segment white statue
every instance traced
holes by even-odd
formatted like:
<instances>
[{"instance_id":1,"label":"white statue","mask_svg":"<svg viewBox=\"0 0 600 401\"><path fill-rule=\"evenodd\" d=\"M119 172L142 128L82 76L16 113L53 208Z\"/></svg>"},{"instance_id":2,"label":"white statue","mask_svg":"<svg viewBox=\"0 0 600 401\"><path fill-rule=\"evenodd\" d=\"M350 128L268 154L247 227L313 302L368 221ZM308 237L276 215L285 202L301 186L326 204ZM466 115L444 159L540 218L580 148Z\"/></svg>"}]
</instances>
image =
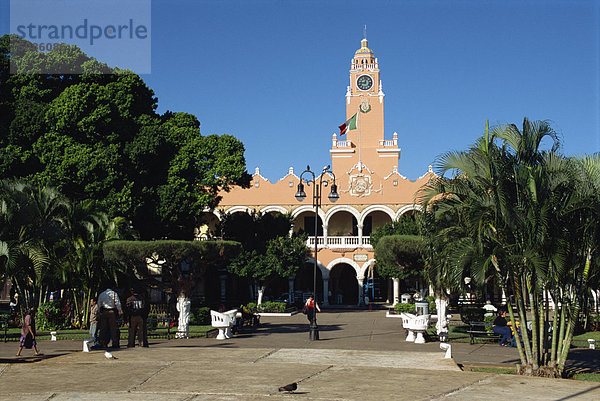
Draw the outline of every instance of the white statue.
<instances>
[{"instance_id":1,"label":"white statue","mask_svg":"<svg viewBox=\"0 0 600 401\"><path fill-rule=\"evenodd\" d=\"M179 313L178 326L178 331L175 336L175 338L188 338L189 328L189 324L191 304L190 298L184 297L183 294L178 298L176 306Z\"/></svg>"},{"instance_id":2,"label":"white statue","mask_svg":"<svg viewBox=\"0 0 600 401\"><path fill-rule=\"evenodd\" d=\"M435 300L437 312L438 319L436 325L436 331L439 336L441 332L442 333L448 333L448 325L447 310L448 302L446 298L442 297L436 296L436 300Z\"/></svg>"}]
</instances>

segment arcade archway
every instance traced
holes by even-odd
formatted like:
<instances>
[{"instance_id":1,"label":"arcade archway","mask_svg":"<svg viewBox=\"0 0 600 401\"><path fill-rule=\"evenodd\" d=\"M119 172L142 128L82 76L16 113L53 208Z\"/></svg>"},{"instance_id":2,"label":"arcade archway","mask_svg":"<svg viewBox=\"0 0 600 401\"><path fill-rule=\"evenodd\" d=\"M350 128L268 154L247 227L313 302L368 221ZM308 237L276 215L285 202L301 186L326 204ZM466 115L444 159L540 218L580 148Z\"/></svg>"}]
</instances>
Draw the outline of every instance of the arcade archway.
<instances>
[{"instance_id":1,"label":"arcade archway","mask_svg":"<svg viewBox=\"0 0 600 401\"><path fill-rule=\"evenodd\" d=\"M329 289L331 293L330 300L330 304L335 305L358 305L358 292L359 288L355 269L350 265L346 263L338 263L331 269L329 281Z\"/></svg>"}]
</instances>

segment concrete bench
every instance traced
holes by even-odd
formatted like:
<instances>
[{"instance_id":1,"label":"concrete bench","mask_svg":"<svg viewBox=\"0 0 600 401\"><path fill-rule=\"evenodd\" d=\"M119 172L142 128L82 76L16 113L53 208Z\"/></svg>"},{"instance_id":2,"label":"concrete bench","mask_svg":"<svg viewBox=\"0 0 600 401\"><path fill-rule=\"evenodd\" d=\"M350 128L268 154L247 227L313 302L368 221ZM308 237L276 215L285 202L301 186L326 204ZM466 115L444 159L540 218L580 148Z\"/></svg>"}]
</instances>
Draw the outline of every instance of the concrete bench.
<instances>
[{"instance_id":1,"label":"concrete bench","mask_svg":"<svg viewBox=\"0 0 600 401\"><path fill-rule=\"evenodd\" d=\"M403 327L408 331L408 334L405 341L409 342L413 342L419 344L425 343L424 333L427 329L429 325L430 315L416 315L408 313L402 313L401 315L403 323Z\"/></svg>"},{"instance_id":2,"label":"concrete bench","mask_svg":"<svg viewBox=\"0 0 600 401\"><path fill-rule=\"evenodd\" d=\"M230 329L236 324L236 319L237 309L233 309L226 312L218 312L211 309L211 323L213 327L219 329L219 333L216 338L217 339L221 340L234 337Z\"/></svg>"}]
</instances>

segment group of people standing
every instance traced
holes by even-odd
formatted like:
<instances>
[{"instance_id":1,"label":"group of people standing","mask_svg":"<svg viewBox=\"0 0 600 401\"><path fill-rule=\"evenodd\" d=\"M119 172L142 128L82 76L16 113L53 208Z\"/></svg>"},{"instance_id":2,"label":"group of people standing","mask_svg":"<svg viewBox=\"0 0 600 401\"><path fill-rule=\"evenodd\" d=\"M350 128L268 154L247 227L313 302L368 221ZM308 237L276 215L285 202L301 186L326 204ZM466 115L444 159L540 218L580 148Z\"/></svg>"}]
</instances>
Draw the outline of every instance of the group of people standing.
<instances>
[{"instance_id":1,"label":"group of people standing","mask_svg":"<svg viewBox=\"0 0 600 401\"><path fill-rule=\"evenodd\" d=\"M141 291L133 288L130 291L130 296L126 299L125 308L122 307L119 296L112 288L107 287L106 290L99 294L98 299L91 299L90 328L90 336L97 339L97 346L101 348L106 348L111 341L111 348L120 348L120 337L117 320L122 315L129 325L128 338L128 347L135 347L136 338L140 347L148 347L147 328L147 319L149 312L149 304L146 298Z\"/></svg>"},{"instance_id":2,"label":"group of people standing","mask_svg":"<svg viewBox=\"0 0 600 401\"><path fill-rule=\"evenodd\" d=\"M117 323L118 318L122 316L128 323L129 327L127 347L134 347L137 340L140 347L148 347L147 326L147 319L149 312L149 303L142 291L132 288L123 309L118 293L108 286L97 298L92 298L90 302L90 337L95 339L94 348L106 348L111 341L111 348L120 348L120 335ZM23 319L19 348L16 356L21 356L22 348L33 349L36 356L41 354L37 348L34 309L29 309Z\"/></svg>"}]
</instances>

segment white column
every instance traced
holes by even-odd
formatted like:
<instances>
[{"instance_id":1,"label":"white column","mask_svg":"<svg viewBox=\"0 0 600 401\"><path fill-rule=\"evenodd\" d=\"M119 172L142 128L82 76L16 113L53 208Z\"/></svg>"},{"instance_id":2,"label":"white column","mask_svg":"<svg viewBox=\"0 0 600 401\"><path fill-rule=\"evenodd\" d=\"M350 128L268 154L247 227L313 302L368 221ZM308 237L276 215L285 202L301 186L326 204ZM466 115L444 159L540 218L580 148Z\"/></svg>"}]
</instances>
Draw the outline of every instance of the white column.
<instances>
[{"instance_id":1,"label":"white column","mask_svg":"<svg viewBox=\"0 0 600 401\"><path fill-rule=\"evenodd\" d=\"M357 277L358 285L358 306L360 306L364 304L363 295L364 291L363 290L364 281L364 277Z\"/></svg>"},{"instance_id":2,"label":"white column","mask_svg":"<svg viewBox=\"0 0 600 401\"><path fill-rule=\"evenodd\" d=\"M327 278L323 278L323 304L324 306L328 306L329 305L328 294L329 293L328 284L329 279Z\"/></svg>"},{"instance_id":3,"label":"white column","mask_svg":"<svg viewBox=\"0 0 600 401\"><path fill-rule=\"evenodd\" d=\"M325 224L323 226L323 246L326 247L327 247L328 226L329 225Z\"/></svg>"},{"instance_id":4,"label":"white column","mask_svg":"<svg viewBox=\"0 0 600 401\"><path fill-rule=\"evenodd\" d=\"M358 234L358 242L359 246L362 246L363 228L363 225L361 224L357 224Z\"/></svg>"},{"instance_id":5,"label":"white column","mask_svg":"<svg viewBox=\"0 0 600 401\"><path fill-rule=\"evenodd\" d=\"M294 287L295 275L292 275L288 277L288 301L290 305L295 301L294 298Z\"/></svg>"},{"instance_id":6,"label":"white column","mask_svg":"<svg viewBox=\"0 0 600 401\"><path fill-rule=\"evenodd\" d=\"M400 302L400 279L398 278L394 278L392 279L393 283L393 306Z\"/></svg>"}]
</instances>

